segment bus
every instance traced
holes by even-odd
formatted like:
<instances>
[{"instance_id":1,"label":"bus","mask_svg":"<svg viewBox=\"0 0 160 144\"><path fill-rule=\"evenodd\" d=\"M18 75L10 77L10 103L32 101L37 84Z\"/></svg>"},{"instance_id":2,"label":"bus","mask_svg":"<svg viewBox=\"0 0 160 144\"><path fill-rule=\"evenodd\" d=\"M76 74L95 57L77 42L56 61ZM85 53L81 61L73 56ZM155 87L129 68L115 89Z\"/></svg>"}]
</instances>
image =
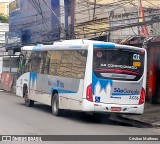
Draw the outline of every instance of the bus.
<instances>
[{"instance_id":1,"label":"bus","mask_svg":"<svg viewBox=\"0 0 160 144\"><path fill-rule=\"evenodd\" d=\"M81 40L67 40L60 42L56 42L51 45L23 46L21 49L20 61L21 65L20 73L16 83L16 94L19 96L24 97L25 105L30 107L34 105L34 102L39 102L51 106L53 115L57 116L60 115L63 110L70 110L94 113L92 114L101 113L111 114L113 113L136 114L143 114L144 109L146 86L147 53L145 49L136 47L106 42L87 40L79 39Z\"/></svg>"}]
</instances>

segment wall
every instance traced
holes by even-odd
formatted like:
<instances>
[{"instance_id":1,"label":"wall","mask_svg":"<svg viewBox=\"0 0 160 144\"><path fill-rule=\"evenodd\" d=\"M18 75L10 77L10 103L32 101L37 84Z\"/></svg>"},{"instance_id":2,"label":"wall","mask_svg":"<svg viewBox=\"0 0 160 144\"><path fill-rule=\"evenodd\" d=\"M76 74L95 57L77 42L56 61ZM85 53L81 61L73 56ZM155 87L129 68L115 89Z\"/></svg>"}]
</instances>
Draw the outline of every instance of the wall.
<instances>
[{"instance_id":1,"label":"wall","mask_svg":"<svg viewBox=\"0 0 160 144\"><path fill-rule=\"evenodd\" d=\"M9 24L7 23L0 23L0 48L2 48L4 46L5 42L5 32L8 32L9 30Z\"/></svg>"},{"instance_id":2,"label":"wall","mask_svg":"<svg viewBox=\"0 0 160 144\"><path fill-rule=\"evenodd\" d=\"M138 10L137 5L134 6L130 4L129 6L129 4L122 7L120 7L115 10L110 18L111 27L113 28L115 26L129 25L130 24L137 23L137 26L131 28L121 29L114 31L111 32L111 38L110 36L111 41L116 42L118 42L125 38L130 36L134 36L139 35L138 30L139 29L141 29L140 25L138 28ZM145 12L144 11L145 17L145 21L149 21L153 19L155 22L158 17L158 19L160 18L159 15L160 11L158 7L158 9L156 9L156 5L153 7L152 2L148 3L144 1L142 1ZM148 30L149 35L151 36L155 36L159 35L160 31L160 27L159 29L160 23L153 23L155 24L146 25ZM160 3L159 1L155 1L155 3Z\"/></svg>"},{"instance_id":3,"label":"wall","mask_svg":"<svg viewBox=\"0 0 160 144\"><path fill-rule=\"evenodd\" d=\"M95 6L94 0L76 0L75 7L75 15L74 26L74 30L75 38L86 38L99 37L102 33L105 34L106 34L105 31L109 29L109 20L108 22L109 12L107 12L111 9L105 5L111 2L113 1L103 1L97 0Z\"/></svg>"},{"instance_id":4,"label":"wall","mask_svg":"<svg viewBox=\"0 0 160 144\"><path fill-rule=\"evenodd\" d=\"M0 57L0 75L2 72L3 62L2 61L2 57Z\"/></svg>"},{"instance_id":5,"label":"wall","mask_svg":"<svg viewBox=\"0 0 160 144\"><path fill-rule=\"evenodd\" d=\"M0 2L0 14L7 16L9 15L9 2Z\"/></svg>"},{"instance_id":6,"label":"wall","mask_svg":"<svg viewBox=\"0 0 160 144\"><path fill-rule=\"evenodd\" d=\"M10 32L15 32L22 36L22 43L23 45L41 43L53 43L53 41L61 39L60 38L60 33L62 33L62 31L66 31L63 29L67 28L68 24L68 15L69 15L65 9L67 7L68 9L69 1L70 0L41 0L37 1L29 0L16 0L10 4L11 9L10 14L10 22L9 20L10 26ZM63 13L65 21L65 24L63 28L61 24L62 23L61 19L62 15L60 15L61 10L60 7L60 1L64 1L64 5L62 7L64 8L65 14Z\"/></svg>"},{"instance_id":7,"label":"wall","mask_svg":"<svg viewBox=\"0 0 160 144\"><path fill-rule=\"evenodd\" d=\"M11 3L10 6L12 6L11 4L16 2L16 7L12 8L13 9L10 13L10 22L9 20L10 26L10 32L16 32L20 34L18 35L22 35L22 43L26 44L31 43L41 42L46 40L47 38L48 40L47 35L51 30L51 13L47 5L42 2L44 1L40 0L40 3L33 3L36 1L27 0L29 1L23 0L18 0ZM50 1L51 0L45 0L48 5L51 6ZM39 8L36 7L38 6Z\"/></svg>"}]
</instances>

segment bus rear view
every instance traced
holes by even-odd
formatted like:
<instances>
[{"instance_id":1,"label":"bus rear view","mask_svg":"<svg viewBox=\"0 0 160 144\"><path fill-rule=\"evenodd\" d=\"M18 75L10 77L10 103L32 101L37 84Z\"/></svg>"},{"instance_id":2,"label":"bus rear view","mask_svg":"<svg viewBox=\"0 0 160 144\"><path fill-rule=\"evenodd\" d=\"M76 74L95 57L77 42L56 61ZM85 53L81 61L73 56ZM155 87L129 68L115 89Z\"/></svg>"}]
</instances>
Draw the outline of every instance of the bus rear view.
<instances>
[{"instance_id":1,"label":"bus rear view","mask_svg":"<svg viewBox=\"0 0 160 144\"><path fill-rule=\"evenodd\" d=\"M97 45L93 47L93 56L92 87L92 92L94 107L94 112L110 112L123 113L142 114L144 110L145 95L146 81L146 50L142 48L130 47L131 46L116 45L113 47L102 45Z\"/></svg>"}]
</instances>

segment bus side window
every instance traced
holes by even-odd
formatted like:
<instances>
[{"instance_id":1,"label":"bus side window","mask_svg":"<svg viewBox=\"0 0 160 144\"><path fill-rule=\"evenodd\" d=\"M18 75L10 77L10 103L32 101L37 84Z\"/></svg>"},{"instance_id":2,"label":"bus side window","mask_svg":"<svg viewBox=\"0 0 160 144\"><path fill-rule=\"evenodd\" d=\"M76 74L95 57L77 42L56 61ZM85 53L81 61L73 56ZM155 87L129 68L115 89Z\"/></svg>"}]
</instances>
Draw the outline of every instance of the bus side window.
<instances>
[{"instance_id":1,"label":"bus side window","mask_svg":"<svg viewBox=\"0 0 160 144\"><path fill-rule=\"evenodd\" d=\"M24 71L25 72L30 72L31 68L31 51L26 51L22 52L25 58Z\"/></svg>"},{"instance_id":2,"label":"bus side window","mask_svg":"<svg viewBox=\"0 0 160 144\"><path fill-rule=\"evenodd\" d=\"M59 75L57 71L58 71L59 66L61 62L61 56L62 52L60 51L50 51L49 53L48 51L49 58L48 56L49 70L49 74L52 75Z\"/></svg>"},{"instance_id":3,"label":"bus side window","mask_svg":"<svg viewBox=\"0 0 160 144\"><path fill-rule=\"evenodd\" d=\"M31 72L40 73L40 67L41 57L41 53L39 52L33 52L31 55L31 71L30 69Z\"/></svg>"},{"instance_id":4,"label":"bus side window","mask_svg":"<svg viewBox=\"0 0 160 144\"><path fill-rule=\"evenodd\" d=\"M59 52L61 55L61 59L58 61L57 62L58 66L57 64L57 72L58 76L67 77L71 77L72 66L72 62L73 52L69 50L67 51L59 51Z\"/></svg>"},{"instance_id":5,"label":"bus side window","mask_svg":"<svg viewBox=\"0 0 160 144\"><path fill-rule=\"evenodd\" d=\"M85 74L85 70L87 57L87 51L85 50L81 50L79 51L74 51L73 53L72 68L72 77L75 78L79 79L83 79Z\"/></svg>"},{"instance_id":6,"label":"bus side window","mask_svg":"<svg viewBox=\"0 0 160 144\"><path fill-rule=\"evenodd\" d=\"M40 67L39 72L40 74L44 74L45 71L45 74L49 74L47 73L46 72L47 65L46 64L47 57L47 53L45 50L44 52L40 52L40 55L39 56L41 61L40 62Z\"/></svg>"}]
</instances>

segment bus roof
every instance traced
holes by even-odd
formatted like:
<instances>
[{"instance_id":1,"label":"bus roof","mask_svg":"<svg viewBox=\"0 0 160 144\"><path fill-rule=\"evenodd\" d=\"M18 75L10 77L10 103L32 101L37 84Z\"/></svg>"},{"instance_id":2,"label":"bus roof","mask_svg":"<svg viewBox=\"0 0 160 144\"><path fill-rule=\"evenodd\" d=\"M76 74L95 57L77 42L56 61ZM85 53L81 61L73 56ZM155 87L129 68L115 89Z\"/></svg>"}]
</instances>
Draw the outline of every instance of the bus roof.
<instances>
[{"instance_id":1,"label":"bus roof","mask_svg":"<svg viewBox=\"0 0 160 144\"><path fill-rule=\"evenodd\" d=\"M96 41L90 40L77 39L73 40L65 40L61 42L54 42L53 45L44 45L40 44L42 45L30 46L25 46L21 48L21 50L25 50L38 51L55 50L67 50L67 49L69 50L88 49L89 45L92 44L93 44L94 49L95 48L107 48L111 49L116 47L117 48L135 49L141 49L142 51L142 48L135 47L126 45L117 44L109 42Z\"/></svg>"}]
</instances>

